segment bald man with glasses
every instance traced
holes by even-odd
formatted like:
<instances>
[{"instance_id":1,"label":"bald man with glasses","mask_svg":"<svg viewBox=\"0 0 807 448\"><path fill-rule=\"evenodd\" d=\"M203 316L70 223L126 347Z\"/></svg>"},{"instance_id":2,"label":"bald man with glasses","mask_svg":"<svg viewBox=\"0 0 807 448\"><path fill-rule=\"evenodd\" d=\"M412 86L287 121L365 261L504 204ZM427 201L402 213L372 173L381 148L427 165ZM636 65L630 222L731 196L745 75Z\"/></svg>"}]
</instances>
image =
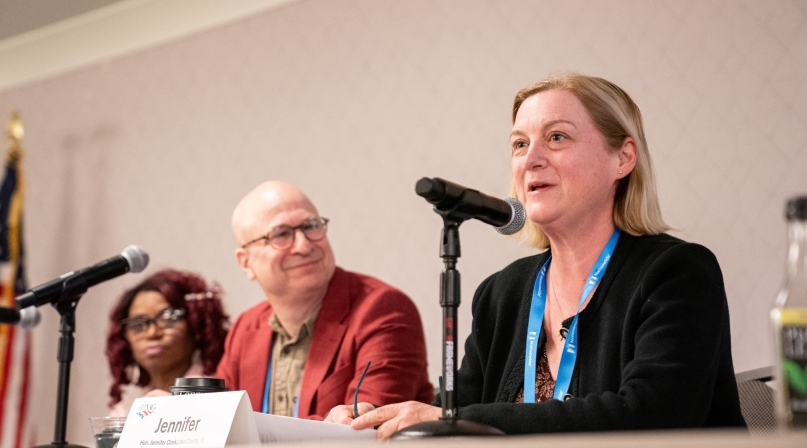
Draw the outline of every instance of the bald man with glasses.
<instances>
[{"instance_id":1,"label":"bald man with glasses","mask_svg":"<svg viewBox=\"0 0 807 448\"><path fill-rule=\"evenodd\" d=\"M360 382L358 401L380 405L410 400L430 403L434 394L427 377L425 340L419 315L412 301L400 291L372 277L346 271L335 265L334 255L327 238L328 219L320 216L312 202L296 187L285 182L268 181L255 188L242 199L233 212L232 225L237 242L236 259L246 276L260 286L266 300L243 313L231 328L217 373L231 390L246 390L255 411L302 418L323 419L334 406L353 403L355 391Z\"/></svg>"}]
</instances>

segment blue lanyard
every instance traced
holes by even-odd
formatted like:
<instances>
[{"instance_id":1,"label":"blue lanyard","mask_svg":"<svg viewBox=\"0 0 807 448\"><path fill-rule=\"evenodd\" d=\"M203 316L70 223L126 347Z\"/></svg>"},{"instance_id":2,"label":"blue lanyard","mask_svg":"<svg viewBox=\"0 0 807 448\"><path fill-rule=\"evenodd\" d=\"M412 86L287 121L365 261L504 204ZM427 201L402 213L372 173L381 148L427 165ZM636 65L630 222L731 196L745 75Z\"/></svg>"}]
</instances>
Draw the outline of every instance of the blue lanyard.
<instances>
[{"instance_id":1,"label":"blue lanyard","mask_svg":"<svg viewBox=\"0 0 807 448\"><path fill-rule=\"evenodd\" d=\"M273 338L269 352L269 358L265 383L264 393L262 407L262 413L269 414L269 403L271 384L272 365L273 349L276 335L273 332ZM300 397L299 396L294 398L295 404L293 414L294 418L298 418Z\"/></svg>"},{"instance_id":2,"label":"blue lanyard","mask_svg":"<svg viewBox=\"0 0 807 448\"><path fill-rule=\"evenodd\" d=\"M265 382L264 397L263 395L262 413L267 414L269 413L269 403L271 383L273 348L275 341L276 336L273 332L273 336L271 344L270 343L269 357Z\"/></svg>"},{"instance_id":3,"label":"blue lanyard","mask_svg":"<svg viewBox=\"0 0 807 448\"><path fill-rule=\"evenodd\" d=\"M581 295L576 313L567 335L558 371L553 398L561 401L568 391L577 355L577 325L579 312L586 299L598 284L609 263L620 234L620 230L616 229L609 240L592 269ZM535 391L538 339L542 328L546 303L546 276L552 255L543 265L536 279L533 291L526 343L526 352L523 393L524 403L535 403Z\"/></svg>"}]
</instances>

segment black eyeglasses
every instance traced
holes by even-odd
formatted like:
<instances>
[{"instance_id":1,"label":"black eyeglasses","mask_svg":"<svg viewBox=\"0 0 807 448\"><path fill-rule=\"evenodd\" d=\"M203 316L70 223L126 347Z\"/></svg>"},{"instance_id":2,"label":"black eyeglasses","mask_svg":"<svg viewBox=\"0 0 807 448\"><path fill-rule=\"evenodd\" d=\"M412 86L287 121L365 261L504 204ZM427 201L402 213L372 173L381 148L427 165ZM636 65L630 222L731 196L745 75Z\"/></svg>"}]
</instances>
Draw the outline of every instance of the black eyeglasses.
<instances>
[{"instance_id":1,"label":"black eyeglasses","mask_svg":"<svg viewBox=\"0 0 807 448\"><path fill-rule=\"evenodd\" d=\"M152 318L140 315L123 319L121 323L126 331L133 335L137 335L147 331L152 323L159 329L164 330L173 327L178 322L184 319L185 310L181 309L166 308Z\"/></svg>"},{"instance_id":2,"label":"black eyeglasses","mask_svg":"<svg viewBox=\"0 0 807 448\"><path fill-rule=\"evenodd\" d=\"M245 248L256 242L263 240L269 243L275 248L279 250L287 249L293 245L297 229L301 230L306 238L312 242L321 240L325 237L327 230L328 218L318 217L309 219L297 226L280 225L274 228L267 234L244 244L240 247Z\"/></svg>"}]
</instances>

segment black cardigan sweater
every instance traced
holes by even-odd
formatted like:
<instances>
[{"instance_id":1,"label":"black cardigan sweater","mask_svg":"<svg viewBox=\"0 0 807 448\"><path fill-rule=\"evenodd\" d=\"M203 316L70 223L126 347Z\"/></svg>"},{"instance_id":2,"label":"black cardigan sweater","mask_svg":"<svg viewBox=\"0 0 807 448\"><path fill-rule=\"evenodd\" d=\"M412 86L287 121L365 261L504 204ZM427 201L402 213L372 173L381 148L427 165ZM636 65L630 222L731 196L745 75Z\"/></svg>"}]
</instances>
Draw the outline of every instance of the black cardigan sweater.
<instances>
[{"instance_id":1,"label":"black cardigan sweater","mask_svg":"<svg viewBox=\"0 0 807 448\"><path fill-rule=\"evenodd\" d=\"M623 232L600 284L588 305L579 315L578 356L569 390L572 399L533 404L513 403L523 386L525 343L534 281L549 252L518 260L485 280L476 291L472 306L473 315L472 332L465 343L465 353L458 375L459 415L461 419L487 424L511 434L546 432L744 426L732 362L728 309L721 271L715 256L703 246L684 242L668 235L634 237ZM542 330L540 344L547 337Z\"/></svg>"}]
</instances>

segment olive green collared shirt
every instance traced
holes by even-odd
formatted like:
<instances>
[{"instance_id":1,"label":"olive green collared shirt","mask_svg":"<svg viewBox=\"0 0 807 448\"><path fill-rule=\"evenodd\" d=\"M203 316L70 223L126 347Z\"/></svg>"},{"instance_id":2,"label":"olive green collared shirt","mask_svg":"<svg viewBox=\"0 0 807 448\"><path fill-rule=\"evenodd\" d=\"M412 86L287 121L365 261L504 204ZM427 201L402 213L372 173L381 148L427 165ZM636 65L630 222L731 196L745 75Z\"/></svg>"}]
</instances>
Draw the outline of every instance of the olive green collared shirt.
<instances>
[{"instance_id":1,"label":"olive green collared shirt","mask_svg":"<svg viewBox=\"0 0 807 448\"><path fill-rule=\"evenodd\" d=\"M269 414L293 417L296 403L300 394L305 364L313 333L315 322L321 306L317 306L301 327L296 338L292 338L282 325L275 314L270 317L269 324L274 332L274 337L272 353L272 366L270 391Z\"/></svg>"}]
</instances>

